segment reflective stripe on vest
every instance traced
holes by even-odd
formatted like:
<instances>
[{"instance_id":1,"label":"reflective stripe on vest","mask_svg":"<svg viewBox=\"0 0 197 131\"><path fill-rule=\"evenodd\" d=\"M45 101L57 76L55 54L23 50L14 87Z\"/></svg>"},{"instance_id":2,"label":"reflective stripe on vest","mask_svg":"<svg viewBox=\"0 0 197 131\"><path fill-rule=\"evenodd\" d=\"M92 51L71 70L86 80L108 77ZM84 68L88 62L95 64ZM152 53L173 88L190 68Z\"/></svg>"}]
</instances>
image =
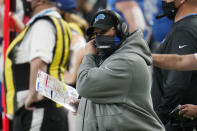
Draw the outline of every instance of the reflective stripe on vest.
<instances>
[{"instance_id":1,"label":"reflective stripe on vest","mask_svg":"<svg viewBox=\"0 0 197 131\"><path fill-rule=\"evenodd\" d=\"M58 19L52 18L53 21L55 25L59 25L57 26L56 27L58 39L57 40L58 45L57 43L53 51L53 60L51 64L49 66L48 64L48 69L47 73L48 73L53 76L53 77L62 81L64 81L63 77L63 73L67 67L66 63L67 64L69 53L69 45L71 41L71 37L72 37L70 29L68 25L65 21ZM65 34L64 36L62 33L62 31ZM57 24L61 22L63 24Z\"/></svg>"},{"instance_id":2,"label":"reflective stripe on vest","mask_svg":"<svg viewBox=\"0 0 197 131\"><path fill-rule=\"evenodd\" d=\"M29 28L29 26L27 26L16 38L9 46L6 53L5 68L4 74L5 80L5 88L6 96L5 94L6 100L6 108L7 114L13 115L14 109L14 102L15 92L14 83L13 74L12 65L12 61L9 57L10 54L12 50L15 46L16 44L21 42L22 38L24 37L26 33Z\"/></svg>"},{"instance_id":3,"label":"reflective stripe on vest","mask_svg":"<svg viewBox=\"0 0 197 131\"><path fill-rule=\"evenodd\" d=\"M77 23L70 22L69 25L71 29L75 31L80 35L83 37L84 37L84 33L83 32L79 26L80 25L75 24Z\"/></svg>"}]
</instances>

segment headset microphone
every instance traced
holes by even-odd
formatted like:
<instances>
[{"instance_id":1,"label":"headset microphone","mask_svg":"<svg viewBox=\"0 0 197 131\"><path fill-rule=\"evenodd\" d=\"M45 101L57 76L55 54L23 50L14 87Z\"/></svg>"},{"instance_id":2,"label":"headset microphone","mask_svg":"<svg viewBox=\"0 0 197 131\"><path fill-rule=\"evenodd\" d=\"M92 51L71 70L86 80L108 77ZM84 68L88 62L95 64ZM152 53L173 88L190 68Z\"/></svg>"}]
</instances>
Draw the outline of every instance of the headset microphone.
<instances>
[{"instance_id":1,"label":"headset microphone","mask_svg":"<svg viewBox=\"0 0 197 131\"><path fill-rule=\"evenodd\" d=\"M159 19L166 16L165 14L160 14L158 15L154 18Z\"/></svg>"}]
</instances>

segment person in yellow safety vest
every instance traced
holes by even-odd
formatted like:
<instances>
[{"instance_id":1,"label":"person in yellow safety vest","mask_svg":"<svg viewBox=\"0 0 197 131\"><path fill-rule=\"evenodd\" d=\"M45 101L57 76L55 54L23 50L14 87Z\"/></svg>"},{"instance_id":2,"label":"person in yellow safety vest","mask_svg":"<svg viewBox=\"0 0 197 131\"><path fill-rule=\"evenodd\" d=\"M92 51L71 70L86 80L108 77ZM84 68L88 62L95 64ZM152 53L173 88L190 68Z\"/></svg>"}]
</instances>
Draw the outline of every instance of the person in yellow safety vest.
<instances>
[{"instance_id":1,"label":"person in yellow safety vest","mask_svg":"<svg viewBox=\"0 0 197 131\"><path fill-rule=\"evenodd\" d=\"M65 82L68 84L75 86L76 81L77 77L77 72L80 64L84 55L84 48L86 43L85 36L85 31L87 30L88 26L88 22L76 14L75 13L76 4L75 0L56 0L56 5L58 10L64 19L64 20L68 22L72 32L72 36L73 38L71 42L70 49L69 69L65 71L64 76Z\"/></svg>"},{"instance_id":2,"label":"person in yellow safety vest","mask_svg":"<svg viewBox=\"0 0 197 131\"><path fill-rule=\"evenodd\" d=\"M72 38L71 31L69 25L62 19L60 14L56 10L55 5L56 5L55 1L49 0L23 0L24 4L25 14L30 16L30 20L27 24L25 28L12 42L8 48L6 56L4 75L5 77L4 81L5 85L6 95L6 107L7 111L6 113L9 118L13 120L13 131L26 131L30 130L43 131L52 131L56 130L60 131L64 131L68 130L67 119L67 111L62 107L58 107L55 102L52 101L39 95L38 94L35 89L36 85L36 80L38 69L46 72L55 78L61 81L64 81L63 74L68 67L69 51L69 46L71 42Z\"/></svg>"},{"instance_id":3,"label":"person in yellow safety vest","mask_svg":"<svg viewBox=\"0 0 197 131\"><path fill-rule=\"evenodd\" d=\"M81 18L78 16L77 15L66 12L64 14L64 19L67 21L69 21L69 25L71 29L73 38L71 42L70 49L70 57L69 70L64 73L65 82L74 86L75 86L76 81L77 77L77 72L83 57L85 55L84 52L86 41L85 36L85 32L88 26L87 22L82 18ZM80 23L82 24L79 24Z\"/></svg>"},{"instance_id":4,"label":"person in yellow safety vest","mask_svg":"<svg viewBox=\"0 0 197 131\"><path fill-rule=\"evenodd\" d=\"M77 76L77 72L80 64L84 55L84 48L86 43L85 36L85 32L88 27L88 23L85 20L74 13L74 9L76 8L76 4L75 0L56 0L56 3L57 9L60 13L64 19L64 20L68 22L71 29L72 35L72 39L70 47L69 67L69 69L64 71L64 77L65 83L73 86L74 87L75 87ZM68 112L68 119L69 131L75 131L76 124L76 115L73 114L73 112Z\"/></svg>"}]
</instances>

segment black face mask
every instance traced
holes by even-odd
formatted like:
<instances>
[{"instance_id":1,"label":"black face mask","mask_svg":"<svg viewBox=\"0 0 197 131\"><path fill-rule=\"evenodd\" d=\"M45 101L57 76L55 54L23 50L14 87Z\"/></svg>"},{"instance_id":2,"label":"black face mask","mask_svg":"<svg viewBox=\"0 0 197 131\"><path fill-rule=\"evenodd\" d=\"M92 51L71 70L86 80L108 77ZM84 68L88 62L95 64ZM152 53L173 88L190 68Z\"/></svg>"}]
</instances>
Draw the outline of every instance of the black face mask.
<instances>
[{"instance_id":1,"label":"black face mask","mask_svg":"<svg viewBox=\"0 0 197 131\"><path fill-rule=\"evenodd\" d=\"M96 42L95 45L98 51L98 56L103 60L104 60L112 54L119 46L121 42L122 41L118 38L120 37L114 36L110 36L98 35L97 37L96 35L95 42Z\"/></svg>"},{"instance_id":2,"label":"black face mask","mask_svg":"<svg viewBox=\"0 0 197 131\"><path fill-rule=\"evenodd\" d=\"M169 19L174 20L177 12L178 10L179 9L175 6L175 2L170 2L168 3L164 1L162 1L162 8L164 12L164 13Z\"/></svg>"},{"instance_id":3,"label":"black face mask","mask_svg":"<svg viewBox=\"0 0 197 131\"><path fill-rule=\"evenodd\" d=\"M31 17L32 12L31 3L26 1L27 0L22 0L23 4L23 8L25 16Z\"/></svg>"}]
</instances>

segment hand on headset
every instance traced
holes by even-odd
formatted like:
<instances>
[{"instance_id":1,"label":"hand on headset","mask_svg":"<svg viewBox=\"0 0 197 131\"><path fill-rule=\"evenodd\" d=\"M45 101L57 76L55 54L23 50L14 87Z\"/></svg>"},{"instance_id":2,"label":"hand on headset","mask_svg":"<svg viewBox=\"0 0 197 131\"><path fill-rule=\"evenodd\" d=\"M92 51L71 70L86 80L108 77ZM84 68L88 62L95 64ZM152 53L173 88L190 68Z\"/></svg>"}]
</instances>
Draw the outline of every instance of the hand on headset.
<instances>
[{"instance_id":1,"label":"hand on headset","mask_svg":"<svg viewBox=\"0 0 197 131\"><path fill-rule=\"evenodd\" d=\"M92 54L93 55L97 55L97 49L95 45L95 40L93 39L91 40L86 44L85 49L85 55Z\"/></svg>"}]
</instances>

